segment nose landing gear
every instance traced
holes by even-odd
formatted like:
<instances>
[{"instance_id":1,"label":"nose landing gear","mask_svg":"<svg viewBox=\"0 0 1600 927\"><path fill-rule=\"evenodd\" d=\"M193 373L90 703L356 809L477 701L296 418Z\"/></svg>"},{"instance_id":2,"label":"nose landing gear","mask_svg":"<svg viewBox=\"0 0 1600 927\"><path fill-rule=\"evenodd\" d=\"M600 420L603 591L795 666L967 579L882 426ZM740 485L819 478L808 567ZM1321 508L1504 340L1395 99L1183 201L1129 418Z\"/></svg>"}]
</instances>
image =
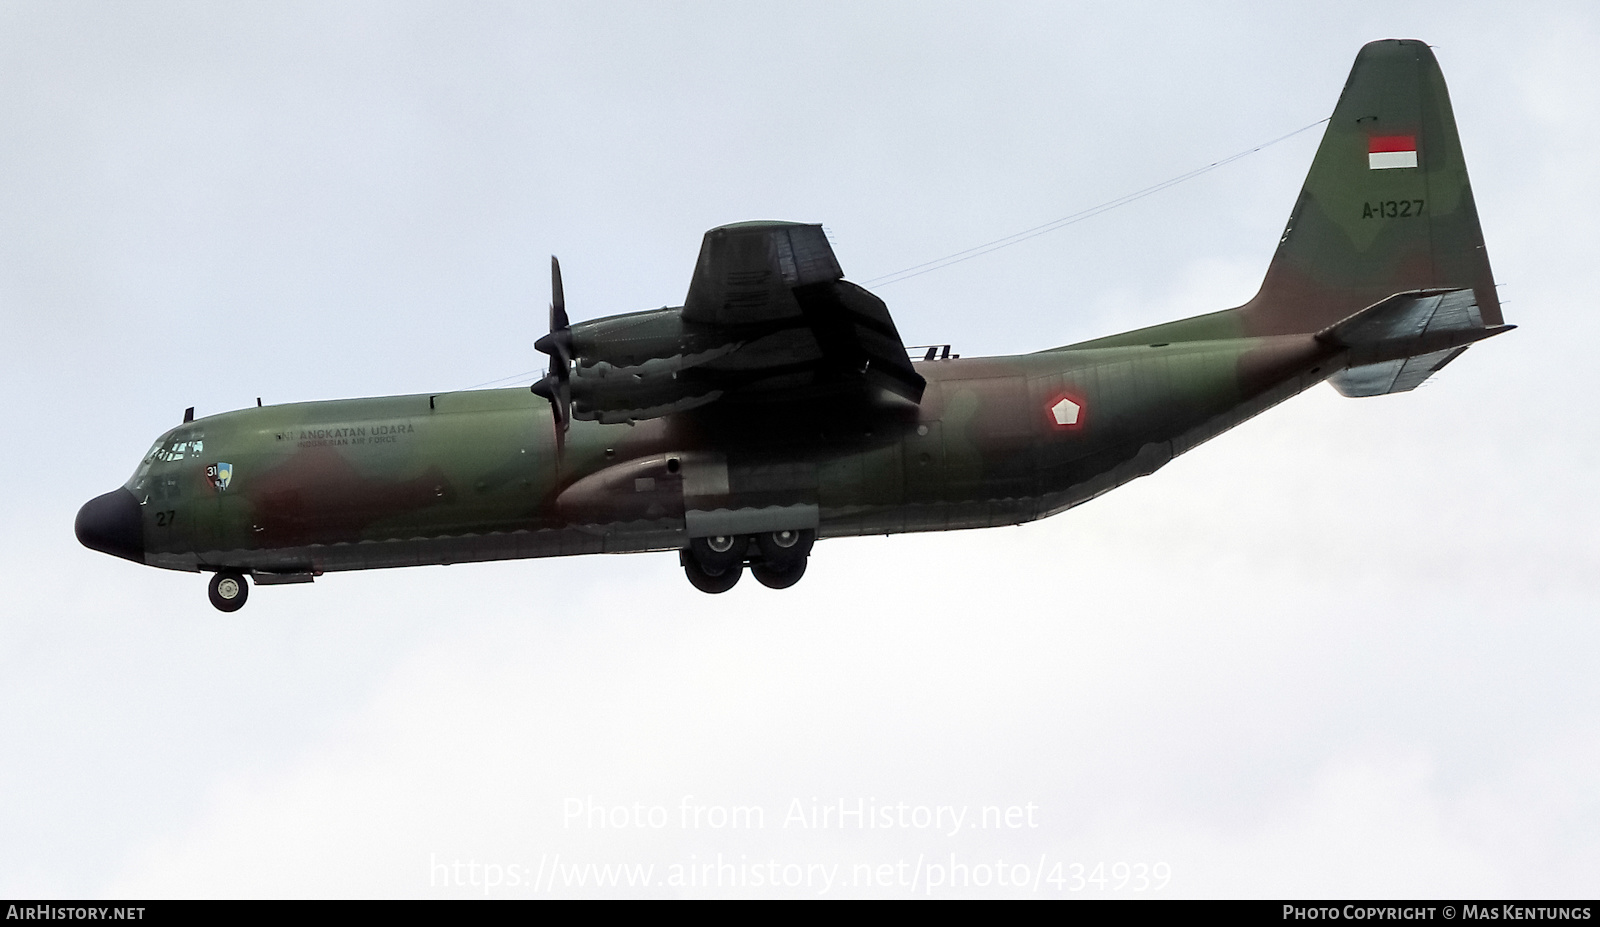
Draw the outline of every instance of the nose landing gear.
<instances>
[{"instance_id":1,"label":"nose landing gear","mask_svg":"<svg viewBox=\"0 0 1600 927\"><path fill-rule=\"evenodd\" d=\"M231 570L223 570L215 573L210 581L208 588L208 595L212 605L219 610L225 612L235 612L244 605L248 597L249 587L242 574Z\"/></svg>"},{"instance_id":2,"label":"nose landing gear","mask_svg":"<svg viewBox=\"0 0 1600 927\"><path fill-rule=\"evenodd\" d=\"M691 584L703 592L715 594L727 591L737 583L746 564L757 581L768 588L783 589L794 585L804 575L815 536L813 530L782 530L751 536L719 536L692 539L688 547L680 551L680 561Z\"/></svg>"}]
</instances>

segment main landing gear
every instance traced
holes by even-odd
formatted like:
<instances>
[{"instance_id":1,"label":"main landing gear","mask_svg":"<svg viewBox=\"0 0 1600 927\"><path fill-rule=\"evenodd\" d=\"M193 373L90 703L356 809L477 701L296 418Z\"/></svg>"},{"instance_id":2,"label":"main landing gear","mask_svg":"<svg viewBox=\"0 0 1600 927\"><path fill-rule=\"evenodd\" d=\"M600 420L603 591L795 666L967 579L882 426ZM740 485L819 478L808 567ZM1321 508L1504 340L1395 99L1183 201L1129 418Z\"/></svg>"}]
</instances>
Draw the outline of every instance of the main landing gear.
<instances>
[{"instance_id":1,"label":"main landing gear","mask_svg":"<svg viewBox=\"0 0 1600 927\"><path fill-rule=\"evenodd\" d=\"M223 570L215 573L209 583L208 594L212 605L219 610L225 612L235 612L244 605L248 597L249 587L243 575L233 570Z\"/></svg>"},{"instance_id":2,"label":"main landing gear","mask_svg":"<svg viewBox=\"0 0 1600 927\"><path fill-rule=\"evenodd\" d=\"M750 536L718 536L691 539L689 546L680 551L680 561L691 584L701 591L713 594L727 591L737 584L747 563L753 576L763 585L773 589L785 589L797 583L804 574L816 532L809 530L782 530Z\"/></svg>"}]
</instances>

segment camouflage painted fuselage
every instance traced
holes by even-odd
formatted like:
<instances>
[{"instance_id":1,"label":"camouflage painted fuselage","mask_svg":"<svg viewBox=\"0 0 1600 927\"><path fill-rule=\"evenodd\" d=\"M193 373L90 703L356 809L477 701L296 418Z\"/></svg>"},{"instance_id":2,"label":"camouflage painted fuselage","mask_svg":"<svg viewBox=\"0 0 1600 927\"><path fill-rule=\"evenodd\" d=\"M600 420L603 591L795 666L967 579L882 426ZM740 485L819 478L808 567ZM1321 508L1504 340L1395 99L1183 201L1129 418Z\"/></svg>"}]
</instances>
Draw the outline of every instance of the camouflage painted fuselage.
<instances>
[{"instance_id":1,"label":"camouflage painted fuselage","mask_svg":"<svg viewBox=\"0 0 1600 927\"><path fill-rule=\"evenodd\" d=\"M570 324L553 265L551 328L535 346L552 357L551 373L533 387L249 408L190 422L164 436L125 488L92 500L78 513L77 536L93 549L164 568L214 571L213 603L227 611L242 605L245 573L262 582L301 581L326 571L604 552L679 550L690 582L710 593L729 588L746 562L762 583L783 589L801 576L812 538L998 526L1052 515L1139 476L1323 378L1348 396L1371 396L1411 390L1477 341L1506 331L1444 80L1429 46L1416 40L1382 40L1360 50L1258 294L1243 306L1035 354L912 363L884 302L846 279L820 226L783 222L738 223L707 231L684 305Z\"/></svg>"},{"instance_id":2,"label":"camouflage painted fuselage","mask_svg":"<svg viewBox=\"0 0 1600 927\"><path fill-rule=\"evenodd\" d=\"M1176 455L1321 379L1331 352L1306 335L1114 347L1081 347L1020 356L921 362L929 386L919 406L886 394L866 412L820 418L812 407L762 406L760 415L689 413L632 424L574 423L560 449L545 404L522 388L255 407L201 419L165 434L126 487L141 503L147 564L170 568L295 573L589 553L678 549L696 534L814 527L820 538L1014 524L1053 514L1157 468ZM208 472L221 462L232 466L226 489Z\"/></svg>"}]
</instances>

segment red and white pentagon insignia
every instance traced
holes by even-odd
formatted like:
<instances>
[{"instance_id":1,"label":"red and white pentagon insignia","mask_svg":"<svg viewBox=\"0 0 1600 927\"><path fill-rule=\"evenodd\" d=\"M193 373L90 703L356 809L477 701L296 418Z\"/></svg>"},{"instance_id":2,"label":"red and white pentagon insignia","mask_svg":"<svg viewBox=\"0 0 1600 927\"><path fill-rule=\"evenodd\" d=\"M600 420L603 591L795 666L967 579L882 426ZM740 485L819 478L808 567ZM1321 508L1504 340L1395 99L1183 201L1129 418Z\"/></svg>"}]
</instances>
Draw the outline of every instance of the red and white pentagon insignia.
<instances>
[{"instance_id":1,"label":"red and white pentagon insignia","mask_svg":"<svg viewBox=\"0 0 1600 927\"><path fill-rule=\"evenodd\" d=\"M1079 424L1082 416L1082 405L1070 398L1063 396L1058 399L1048 408L1053 422L1059 427L1071 427Z\"/></svg>"}]
</instances>

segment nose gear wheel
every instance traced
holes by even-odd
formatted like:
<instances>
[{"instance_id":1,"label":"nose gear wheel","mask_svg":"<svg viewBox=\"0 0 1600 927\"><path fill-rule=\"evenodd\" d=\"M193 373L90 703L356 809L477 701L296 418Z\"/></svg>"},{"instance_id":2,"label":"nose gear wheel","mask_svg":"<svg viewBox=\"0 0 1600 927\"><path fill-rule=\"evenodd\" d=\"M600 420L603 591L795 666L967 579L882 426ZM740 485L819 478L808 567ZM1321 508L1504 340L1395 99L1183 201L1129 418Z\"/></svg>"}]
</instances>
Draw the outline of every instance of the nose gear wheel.
<instances>
[{"instance_id":1,"label":"nose gear wheel","mask_svg":"<svg viewBox=\"0 0 1600 927\"><path fill-rule=\"evenodd\" d=\"M243 575L237 571L223 570L215 573L208 584L208 595L212 605L219 610L225 612L234 612L241 608L248 598L249 586Z\"/></svg>"}]
</instances>

